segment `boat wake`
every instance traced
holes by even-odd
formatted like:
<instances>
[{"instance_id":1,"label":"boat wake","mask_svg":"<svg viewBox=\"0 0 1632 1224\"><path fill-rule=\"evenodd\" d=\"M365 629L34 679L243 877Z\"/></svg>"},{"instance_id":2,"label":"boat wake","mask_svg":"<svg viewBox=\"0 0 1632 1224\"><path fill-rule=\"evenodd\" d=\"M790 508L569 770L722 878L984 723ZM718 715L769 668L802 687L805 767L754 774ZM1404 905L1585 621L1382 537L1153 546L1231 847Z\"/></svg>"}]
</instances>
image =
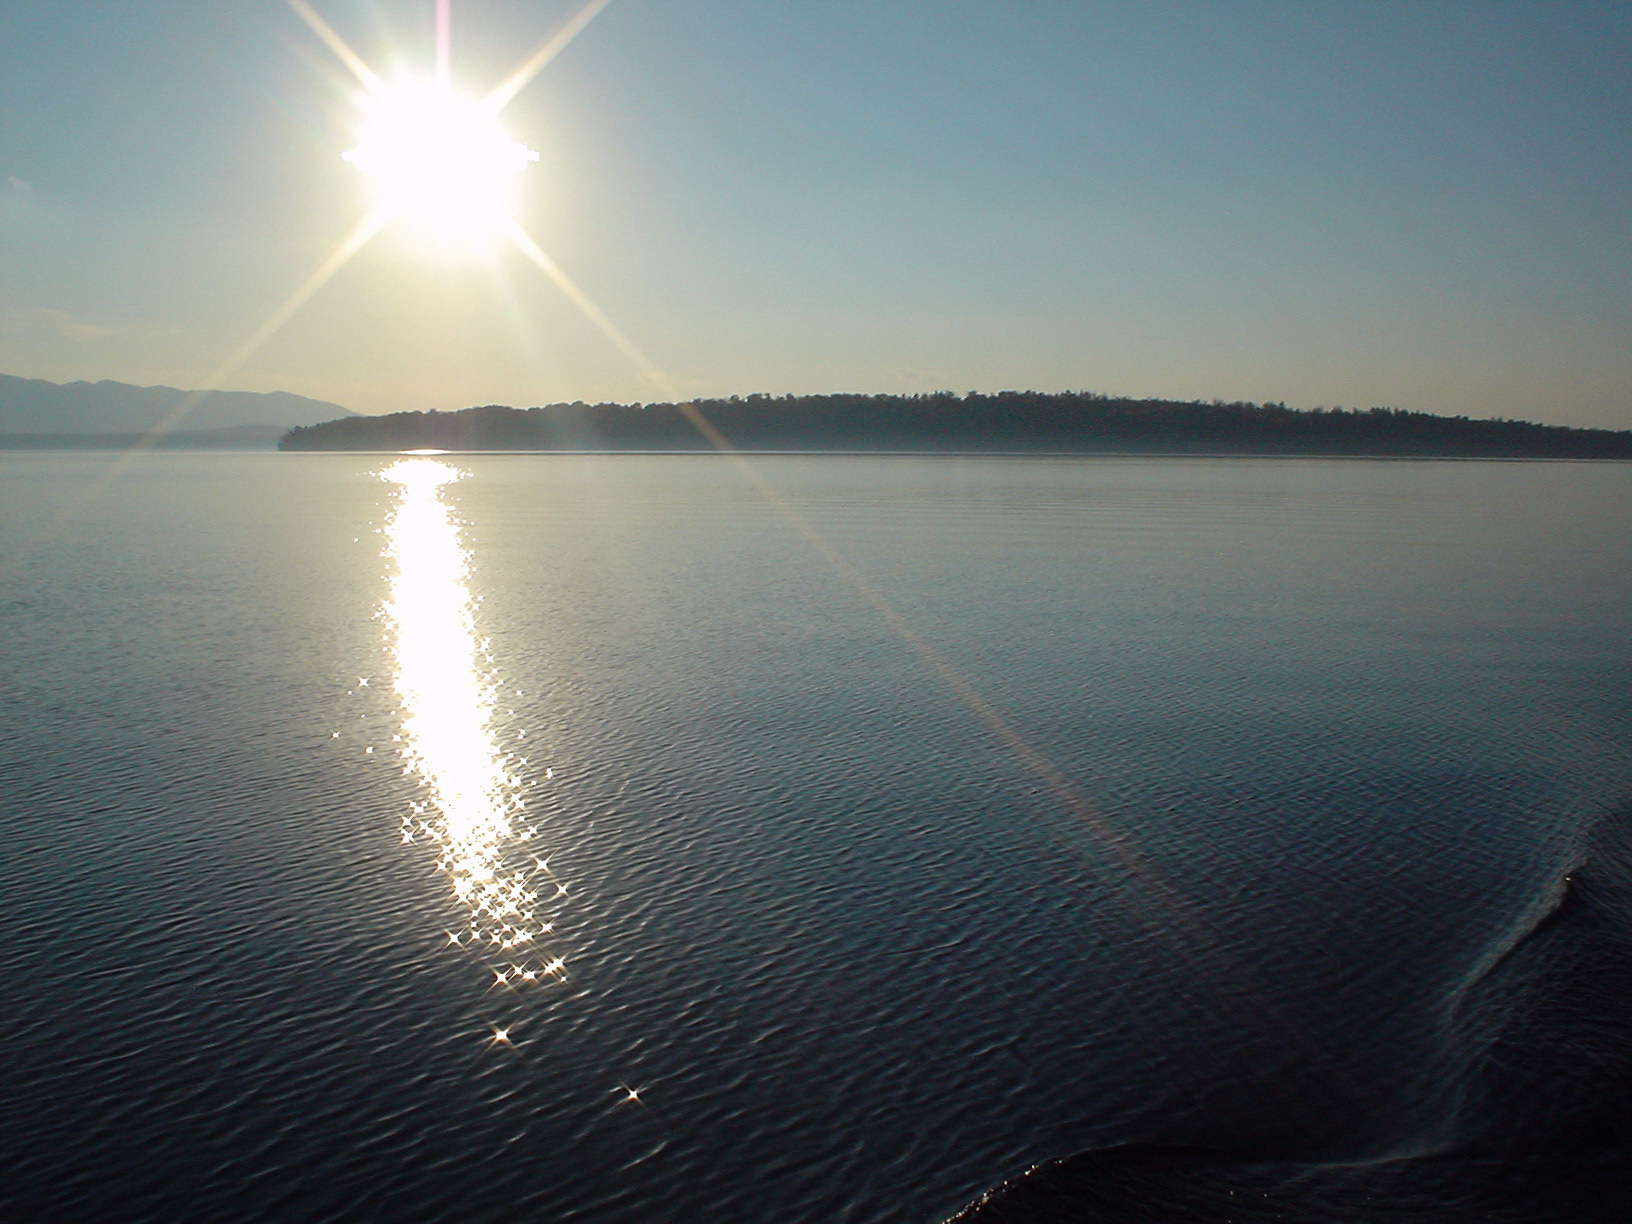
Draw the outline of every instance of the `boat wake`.
<instances>
[{"instance_id":1,"label":"boat wake","mask_svg":"<svg viewBox=\"0 0 1632 1224\"><path fill-rule=\"evenodd\" d=\"M1464 985L1443 1001L1444 1043L1422 1084L1435 1098L1424 1116L1432 1119L1403 1155L1344 1161L1325 1153L1256 1152L1235 1147L1222 1125L1218 1142L1196 1143L1193 1121L1183 1143L1145 1142L1098 1148L1041 1164L997 1187L955 1216L952 1224L1056 1224L1206 1221L1362 1224L1368 1221L1525 1224L1616 1224L1632 1218L1632 807L1608 816L1596 829L1580 863L1553 881L1526 922L1469 966Z\"/></svg>"}]
</instances>

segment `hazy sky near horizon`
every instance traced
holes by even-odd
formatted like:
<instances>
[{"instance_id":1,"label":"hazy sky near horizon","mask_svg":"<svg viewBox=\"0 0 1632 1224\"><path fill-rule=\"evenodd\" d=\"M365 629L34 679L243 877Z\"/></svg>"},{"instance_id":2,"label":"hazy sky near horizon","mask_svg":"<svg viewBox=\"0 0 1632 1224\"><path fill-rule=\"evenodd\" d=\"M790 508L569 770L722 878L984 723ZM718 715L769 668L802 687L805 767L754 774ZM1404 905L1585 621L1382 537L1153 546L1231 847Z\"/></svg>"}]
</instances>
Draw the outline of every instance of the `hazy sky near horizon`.
<instances>
[{"instance_id":1,"label":"hazy sky near horizon","mask_svg":"<svg viewBox=\"0 0 1632 1224\"><path fill-rule=\"evenodd\" d=\"M364 411L774 392L1040 389L1414 409L1632 429L1632 4L1409 0L613 0L503 113L506 129L542 155L519 179L518 221L666 377L657 386L513 247L455 257L388 227L221 383L231 389L295 391ZM201 386L325 259L370 203L370 182L338 155L356 143L358 84L283 0L6 0L0 17L0 371L31 377ZM452 71L455 84L483 93L580 7L569 0L452 0ZM431 70L434 0L311 0L313 7L382 76Z\"/></svg>"}]
</instances>

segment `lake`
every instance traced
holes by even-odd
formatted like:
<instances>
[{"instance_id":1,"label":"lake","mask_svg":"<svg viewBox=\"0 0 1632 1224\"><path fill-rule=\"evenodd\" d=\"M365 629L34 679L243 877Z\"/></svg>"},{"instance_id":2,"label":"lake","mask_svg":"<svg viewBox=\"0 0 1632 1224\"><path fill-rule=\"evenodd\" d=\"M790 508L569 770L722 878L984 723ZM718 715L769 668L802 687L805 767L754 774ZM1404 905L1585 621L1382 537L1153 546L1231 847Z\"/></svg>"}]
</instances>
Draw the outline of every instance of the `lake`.
<instances>
[{"instance_id":1,"label":"lake","mask_svg":"<svg viewBox=\"0 0 1632 1224\"><path fill-rule=\"evenodd\" d=\"M0 855L6 1160L0 1203L29 1221L832 1221L937 1224L1005 1177L1076 1150L1144 1143L1278 1161L1356 1163L1422 1156L1518 1127L1466 1108L1486 1013L1485 979L1566 894L1632 786L1632 466L1609 463L804 456L0 454ZM1528 1024L1526 1039L1565 1048L1606 1027L1588 1005ZM1605 1093L1632 1065L1593 1049Z\"/></svg>"}]
</instances>

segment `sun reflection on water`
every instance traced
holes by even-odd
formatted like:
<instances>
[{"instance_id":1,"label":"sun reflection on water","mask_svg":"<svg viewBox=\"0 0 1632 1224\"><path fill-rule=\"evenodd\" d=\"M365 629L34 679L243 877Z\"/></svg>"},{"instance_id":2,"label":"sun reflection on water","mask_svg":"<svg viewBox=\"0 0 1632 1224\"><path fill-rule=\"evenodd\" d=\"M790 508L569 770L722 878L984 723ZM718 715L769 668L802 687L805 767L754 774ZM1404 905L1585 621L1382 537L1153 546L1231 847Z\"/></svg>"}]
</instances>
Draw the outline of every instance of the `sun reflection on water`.
<instances>
[{"instance_id":1,"label":"sun reflection on water","mask_svg":"<svg viewBox=\"0 0 1632 1224\"><path fill-rule=\"evenodd\" d=\"M533 845L537 830L527 822L519 778L512 773L513 760L496 748L493 725L496 687L475 627L474 603L467 584L468 555L443 489L463 475L457 467L427 457L397 462L379 474L398 487L397 500L385 527L385 554L393 569L383 613L390 633L401 716L400 748L406 770L422 781L427 795L402 819L403 842L427 842L437 849L436 868L445 873L468 918L447 940L482 956L497 984L518 987L564 978L565 962L537 946L555 925L544 911L567 893Z\"/></svg>"}]
</instances>

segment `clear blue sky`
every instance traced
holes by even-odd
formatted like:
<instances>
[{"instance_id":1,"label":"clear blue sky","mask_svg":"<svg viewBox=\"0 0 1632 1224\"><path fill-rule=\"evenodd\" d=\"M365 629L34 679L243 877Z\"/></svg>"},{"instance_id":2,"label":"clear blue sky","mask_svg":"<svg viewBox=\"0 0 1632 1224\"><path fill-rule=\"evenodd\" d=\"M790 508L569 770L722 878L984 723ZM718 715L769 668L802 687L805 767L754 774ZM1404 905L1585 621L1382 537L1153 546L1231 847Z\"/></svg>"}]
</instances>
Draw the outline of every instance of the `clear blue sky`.
<instances>
[{"instance_id":1,"label":"clear blue sky","mask_svg":"<svg viewBox=\"0 0 1632 1224\"><path fill-rule=\"evenodd\" d=\"M519 179L518 221L667 378L663 388L701 394L1021 388L1372 406L1632 428L1632 3L949 0L613 0L503 113L507 129L542 155ZM200 385L263 324L367 208L369 183L338 155L355 142L357 83L284 0L7 0L0 8L0 371L32 377ZM231 388L292 390L364 410L658 397L660 389L513 248L482 260L436 254L389 227L223 382ZM452 0L454 82L484 92L579 6L564 0ZM337 32L382 75L432 66L434 0L310 0Z\"/></svg>"}]
</instances>

